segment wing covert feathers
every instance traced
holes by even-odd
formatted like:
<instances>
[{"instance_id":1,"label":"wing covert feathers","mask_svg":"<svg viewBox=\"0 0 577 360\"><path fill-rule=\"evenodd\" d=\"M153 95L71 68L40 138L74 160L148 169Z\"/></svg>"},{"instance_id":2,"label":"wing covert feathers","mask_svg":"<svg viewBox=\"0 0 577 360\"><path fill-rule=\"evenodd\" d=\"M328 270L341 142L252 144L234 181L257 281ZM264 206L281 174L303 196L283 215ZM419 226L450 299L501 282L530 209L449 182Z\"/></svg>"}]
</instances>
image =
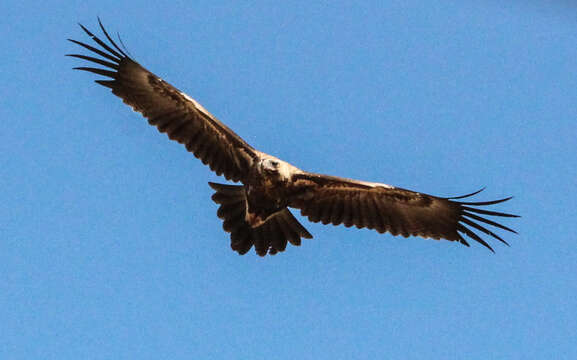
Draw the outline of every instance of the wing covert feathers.
<instances>
[{"instance_id":1,"label":"wing covert feathers","mask_svg":"<svg viewBox=\"0 0 577 360\"><path fill-rule=\"evenodd\" d=\"M243 180L254 157L254 149L193 99L149 71L130 58L112 39L99 21L100 27L108 43L100 39L83 26L79 25L96 44L96 47L76 40L68 39L99 57L76 54L67 55L89 62L92 66L83 66L74 68L106 77L107 79L95 81L99 84L109 88L127 104L147 118L150 124L156 126L160 132L166 133L169 138L185 145L187 149L219 175L224 175L228 180L237 181Z\"/></svg>"},{"instance_id":2,"label":"wing covert feathers","mask_svg":"<svg viewBox=\"0 0 577 360\"><path fill-rule=\"evenodd\" d=\"M286 208L267 220L263 225L253 228L245 221L246 205L246 200L244 186L220 184L209 182L210 186L216 191L212 197L213 201L220 205L216 215L223 220L223 229L230 234L232 249L242 255L248 252L254 244L256 254L263 256L267 254L274 255L285 250L288 242L299 247L301 243L301 238L312 238L312 236Z\"/></svg>"},{"instance_id":3,"label":"wing covert feathers","mask_svg":"<svg viewBox=\"0 0 577 360\"><path fill-rule=\"evenodd\" d=\"M475 195L481 191L453 198L442 198L398 188L383 184L363 182L354 180L314 174L306 174L297 179L306 190L292 200L289 205L300 209L302 215L307 217L310 221L336 225L340 224L351 227L374 229L380 233L388 232L394 235L410 236L457 241L469 247L466 237L476 241L493 251L492 247L474 231L480 232L507 245L509 244L489 228L492 227L515 233L513 229L496 222L493 218L515 217L519 216L506 213L488 210L483 207L502 203L512 198L481 202L467 202L459 200Z\"/></svg>"}]
</instances>

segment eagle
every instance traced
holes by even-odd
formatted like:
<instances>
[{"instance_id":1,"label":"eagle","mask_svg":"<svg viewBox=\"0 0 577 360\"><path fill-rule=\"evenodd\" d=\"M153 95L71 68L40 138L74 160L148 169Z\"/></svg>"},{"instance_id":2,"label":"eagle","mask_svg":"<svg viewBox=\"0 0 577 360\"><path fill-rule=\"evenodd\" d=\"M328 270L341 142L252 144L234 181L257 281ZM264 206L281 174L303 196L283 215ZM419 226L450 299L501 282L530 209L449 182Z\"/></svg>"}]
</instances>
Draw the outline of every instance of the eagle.
<instances>
[{"instance_id":1,"label":"eagle","mask_svg":"<svg viewBox=\"0 0 577 360\"><path fill-rule=\"evenodd\" d=\"M146 118L148 122L171 139L180 143L218 175L241 185L209 183L214 192L211 199L218 205L217 216L223 220L223 229L230 234L231 248L243 256L253 247L259 256L276 254L285 250L288 243L299 247L302 238L309 239L313 237L293 215L289 208L297 209L312 222L370 229L383 233L455 241L469 247L468 239L472 239L494 252L493 248L478 233L482 233L505 244L510 245L493 231L491 227L515 233L513 229L496 222L496 218L512 218L518 215L488 210L484 207L509 201L512 197L497 200L472 202L462 200L478 194L481 190L462 196L444 198L417 192L381 183L356 180L304 171L278 158L255 149L192 98L146 69L128 55L125 47L119 37L120 48L98 19L99 26L107 42L96 36L80 23L82 30L94 41L93 45L71 39L67 40L91 52L90 56L79 54L66 54L87 62L91 65L73 68L105 77L94 81L105 87Z\"/></svg>"}]
</instances>

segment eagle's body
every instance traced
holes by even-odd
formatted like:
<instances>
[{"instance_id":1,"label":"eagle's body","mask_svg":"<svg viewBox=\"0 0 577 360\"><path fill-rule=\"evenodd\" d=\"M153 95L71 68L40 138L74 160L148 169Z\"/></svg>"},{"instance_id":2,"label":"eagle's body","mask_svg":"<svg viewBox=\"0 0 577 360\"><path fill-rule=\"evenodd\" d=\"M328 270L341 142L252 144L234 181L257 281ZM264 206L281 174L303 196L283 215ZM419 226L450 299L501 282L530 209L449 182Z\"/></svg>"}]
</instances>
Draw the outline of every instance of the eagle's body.
<instances>
[{"instance_id":1,"label":"eagle's body","mask_svg":"<svg viewBox=\"0 0 577 360\"><path fill-rule=\"evenodd\" d=\"M458 200L478 193L452 198L441 198L379 183L368 182L306 172L284 161L253 148L193 99L139 65L117 46L100 24L109 44L99 39L81 25L83 29L102 49L74 40L70 40L102 57L98 58L82 55L70 55L100 65L105 68L80 67L78 69L102 75L110 79L95 81L109 88L127 104L148 118L149 122L172 139L185 145L187 149L219 175L244 185L209 184L216 191L212 198L220 205L217 214L223 221L223 229L231 233L231 248L244 255L253 245L259 255L274 254L285 249L288 242L299 246L302 238L312 238L311 234L295 219L288 208L296 208L311 221L372 229L397 235L453 240L469 246L462 233L493 250L484 240L470 229L475 229L506 243L503 239L481 224L487 224L510 232L514 230L481 216L516 217L514 215L482 209L478 207L503 202L511 198L484 202L462 202Z\"/></svg>"},{"instance_id":2,"label":"eagle's body","mask_svg":"<svg viewBox=\"0 0 577 360\"><path fill-rule=\"evenodd\" d=\"M294 195L294 191L292 179L294 174L301 173L300 169L267 154L260 152L259 159L251 169L247 180L245 183L245 189L247 201L246 214L245 219L251 226L255 227L263 224L269 217L286 208L289 204L289 199Z\"/></svg>"}]
</instances>

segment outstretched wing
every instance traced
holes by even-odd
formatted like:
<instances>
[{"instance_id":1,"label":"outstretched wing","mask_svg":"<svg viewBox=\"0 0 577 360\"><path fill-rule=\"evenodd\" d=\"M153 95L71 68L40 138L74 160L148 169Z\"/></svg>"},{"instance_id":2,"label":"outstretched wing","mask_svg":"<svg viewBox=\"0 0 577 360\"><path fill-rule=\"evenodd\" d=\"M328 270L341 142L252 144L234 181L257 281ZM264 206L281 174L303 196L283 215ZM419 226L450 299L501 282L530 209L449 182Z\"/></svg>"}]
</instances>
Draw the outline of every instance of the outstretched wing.
<instances>
[{"instance_id":1,"label":"outstretched wing","mask_svg":"<svg viewBox=\"0 0 577 360\"><path fill-rule=\"evenodd\" d=\"M100 48L95 47L79 41L68 39L101 57L72 54L67 55L88 61L101 67L76 67L76 69L97 74L109 78L105 80L96 80L97 83L109 88L127 104L147 118L150 124L156 126L160 132L167 133L169 138L185 145L187 149L219 175L223 174L228 180L239 181L244 179L256 155L255 150L230 129L211 114L193 99L149 71L130 58L111 38L99 20L100 27L108 42L102 41L83 26L79 25Z\"/></svg>"},{"instance_id":2,"label":"outstretched wing","mask_svg":"<svg viewBox=\"0 0 577 360\"><path fill-rule=\"evenodd\" d=\"M519 217L515 215L487 210L481 207L505 202L511 198L482 202L464 202L459 200L474 195L481 191L459 197L442 198L377 183L373 183L310 173L304 173L293 176L295 195L288 205L300 209L303 216L307 216L310 221L336 225L343 224L348 227L354 225L359 228L374 229L381 233L388 232L394 235L410 236L457 241L469 247L463 234L492 250L490 245L472 230L477 230L508 245L506 241L485 226L488 225L515 233L515 231L490 219L492 217Z\"/></svg>"}]
</instances>

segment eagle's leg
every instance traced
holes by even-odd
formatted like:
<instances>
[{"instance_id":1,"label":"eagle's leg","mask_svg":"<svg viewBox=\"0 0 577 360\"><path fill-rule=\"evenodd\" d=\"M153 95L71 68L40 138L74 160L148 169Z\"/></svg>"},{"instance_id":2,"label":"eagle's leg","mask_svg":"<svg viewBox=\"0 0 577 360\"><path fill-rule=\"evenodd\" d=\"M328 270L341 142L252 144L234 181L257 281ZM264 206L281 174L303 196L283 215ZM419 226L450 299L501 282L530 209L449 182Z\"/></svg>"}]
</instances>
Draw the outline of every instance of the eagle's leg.
<instances>
[{"instance_id":1,"label":"eagle's leg","mask_svg":"<svg viewBox=\"0 0 577 360\"><path fill-rule=\"evenodd\" d=\"M223 220L223 229L231 234L231 248L241 254L246 254L254 244L257 254L263 256L268 253L272 255L284 250L288 242L297 246L301 244L301 238L312 238L312 236L294 217L286 207L267 219L262 225L253 228L246 222L246 195L244 186L220 184L209 182L210 186L216 191L211 198L220 205L216 215Z\"/></svg>"}]
</instances>

